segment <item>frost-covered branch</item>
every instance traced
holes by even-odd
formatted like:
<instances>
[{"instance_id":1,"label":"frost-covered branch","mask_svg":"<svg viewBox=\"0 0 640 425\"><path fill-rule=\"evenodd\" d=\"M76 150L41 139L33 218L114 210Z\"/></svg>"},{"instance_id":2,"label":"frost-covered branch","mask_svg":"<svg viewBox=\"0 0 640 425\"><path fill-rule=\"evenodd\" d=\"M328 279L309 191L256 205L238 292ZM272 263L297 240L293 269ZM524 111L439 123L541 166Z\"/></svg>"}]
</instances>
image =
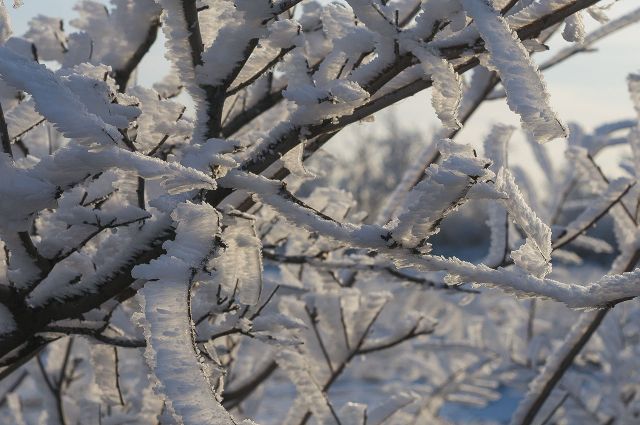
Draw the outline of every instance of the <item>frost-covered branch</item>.
<instances>
[{"instance_id":1,"label":"frost-covered branch","mask_svg":"<svg viewBox=\"0 0 640 425\"><path fill-rule=\"evenodd\" d=\"M622 275L608 276L587 285L569 284L525 274L519 271L500 268L495 270L483 265L476 265L456 259L437 256L423 255L416 248L403 246L401 241L393 239L393 233L384 228L373 226L356 226L349 224L342 224L317 215L315 211L298 202L291 202L292 196L280 183L242 173L231 173L220 181L224 185L242 189L259 194L259 199L274 208L295 224L326 236L352 245L379 251L403 266L411 265L423 270L444 270L459 277L460 281L469 281L498 287L521 294L532 295L555 299L575 308L584 307L603 307L615 304L639 295L640 291L635 282L640 271L636 270Z\"/></svg>"}]
</instances>

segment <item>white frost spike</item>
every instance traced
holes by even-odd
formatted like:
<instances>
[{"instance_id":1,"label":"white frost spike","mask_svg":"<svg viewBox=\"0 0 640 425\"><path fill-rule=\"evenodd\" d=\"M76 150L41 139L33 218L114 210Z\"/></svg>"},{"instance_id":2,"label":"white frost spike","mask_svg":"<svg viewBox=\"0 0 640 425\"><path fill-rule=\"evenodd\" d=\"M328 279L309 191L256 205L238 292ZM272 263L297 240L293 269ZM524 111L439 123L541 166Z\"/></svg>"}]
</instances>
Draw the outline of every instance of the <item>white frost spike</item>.
<instances>
[{"instance_id":1,"label":"white frost spike","mask_svg":"<svg viewBox=\"0 0 640 425\"><path fill-rule=\"evenodd\" d=\"M82 139L107 144L111 144L122 139L121 135L115 127L106 123L98 116L89 112L86 105L72 91L62 80L44 66L21 56L4 47L0 47L0 75L3 81L17 89L25 91L32 95L36 104L36 110L45 117L66 137Z\"/></svg>"},{"instance_id":2,"label":"white frost spike","mask_svg":"<svg viewBox=\"0 0 640 425\"><path fill-rule=\"evenodd\" d=\"M368 415L367 420L367 425L381 425L387 421L391 416L401 409L412 403L418 399L415 395L407 392L400 392L381 405L372 410Z\"/></svg>"},{"instance_id":3,"label":"white frost spike","mask_svg":"<svg viewBox=\"0 0 640 425\"><path fill-rule=\"evenodd\" d=\"M587 11L592 18L598 22L602 24L609 22L609 18L607 14L606 13L606 9L605 7L595 6L595 5L588 8L587 7Z\"/></svg>"},{"instance_id":4,"label":"white frost spike","mask_svg":"<svg viewBox=\"0 0 640 425\"><path fill-rule=\"evenodd\" d=\"M260 194L259 199L270 205L286 219L292 223L354 246L379 249L390 254L399 266L415 266L426 271L446 271L467 281L500 287L507 291L556 299L573 308L597 307L603 306L612 301L640 295L640 288L637 284L640 273L640 269L630 273L605 277L588 285L564 283L551 279L546 279L503 268L493 269L483 265L476 265L454 258L447 258L436 256L415 255L412 250L400 248L390 248L380 236L384 230L377 226L368 225L356 226L349 224L342 224L320 218L310 210L290 201L280 182L275 182L258 175L253 175L233 170L219 181L225 187L233 187Z\"/></svg>"},{"instance_id":5,"label":"white frost spike","mask_svg":"<svg viewBox=\"0 0 640 425\"><path fill-rule=\"evenodd\" d=\"M229 22L221 28L211 46L206 49L202 55L203 65L197 71L199 83L211 85L215 87L222 84L230 77L245 58L246 52L251 40L263 37L267 34L266 24L275 12L273 2L265 0L235 0L236 10L229 18Z\"/></svg>"},{"instance_id":6,"label":"white frost spike","mask_svg":"<svg viewBox=\"0 0 640 425\"><path fill-rule=\"evenodd\" d=\"M520 246L517 250L512 251L510 255L513 260L515 265L528 272L536 276L544 277L551 272L550 258L546 258L542 256L535 243L532 239L527 238L524 244Z\"/></svg>"},{"instance_id":7,"label":"white frost spike","mask_svg":"<svg viewBox=\"0 0 640 425\"><path fill-rule=\"evenodd\" d=\"M5 43L11 36L12 32L10 18L7 12L6 7L4 3L0 3L0 45Z\"/></svg>"},{"instance_id":8,"label":"white frost spike","mask_svg":"<svg viewBox=\"0 0 640 425\"><path fill-rule=\"evenodd\" d=\"M36 112L34 103L31 98L20 103L7 112L5 114L9 135L12 140L20 136L40 123L44 121L44 118Z\"/></svg>"},{"instance_id":9,"label":"white frost spike","mask_svg":"<svg viewBox=\"0 0 640 425\"><path fill-rule=\"evenodd\" d=\"M289 85L283 93L285 98L294 102L300 106L292 116L291 120L298 124L310 124L322 122L322 120L352 114L355 109L365 103L369 98L369 93L365 91L362 87L355 82L348 80L339 79L328 82L327 85L321 88L309 84L293 86ZM260 146L257 151L261 151Z\"/></svg>"},{"instance_id":10,"label":"white frost spike","mask_svg":"<svg viewBox=\"0 0 640 425\"><path fill-rule=\"evenodd\" d=\"M193 268L200 267L213 247L214 236L218 233L219 219L217 211L208 204L193 204L188 201L179 205L171 215L172 219L177 223L176 236L173 241L168 241L163 244L166 254L146 265L136 266L133 270L134 277L149 280L162 280L169 279L173 276L181 278L183 272L191 272ZM183 264L181 268L174 268L171 276L159 273L169 263L174 265Z\"/></svg>"},{"instance_id":11,"label":"white frost spike","mask_svg":"<svg viewBox=\"0 0 640 425\"><path fill-rule=\"evenodd\" d=\"M322 390L318 382L316 382L305 358L300 354L291 350L284 350L278 354L276 360L294 384L299 394L320 424L331 423L330 418L335 417L332 408L325 394Z\"/></svg>"},{"instance_id":12,"label":"white frost spike","mask_svg":"<svg viewBox=\"0 0 640 425\"><path fill-rule=\"evenodd\" d=\"M291 174L302 179L308 179L313 178L316 176L305 168L303 160L304 150L304 144L300 144L288 152L281 158L281 162L283 166L291 172Z\"/></svg>"},{"instance_id":13,"label":"white frost spike","mask_svg":"<svg viewBox=\"0 0 640 425\"><path fill-rule=\"evenodd\" d=\"M489 200L506 199L506 195L502 192L496 189L495 185L491 183L479 182L471 187L467 194L467 199L482 199Z\"/></svg>"},{"instance_id":14,"label":"white frost spike","mask_svg":"<svg viewBox=\"0 0 640 425\"><path fill-rule=\"evenodd\" d=\"M202 144L194 146L189 146L185 151L183 155L182 164L188 167L194 168L206 173L215 173L215 177L219 177L225 174L228 169L236 167L237 163L232 156L234 146L226 140L212 138Z\"/></svg>"},{"instance_id":15,"label":"white frost spike","mask_svg":"<svg viewBox=\"0 0 640 425\"><path fill-rule=\"evenodd\" d=\"M167 162L138 153L115 147L108 147L104 149L90 151L81 146L76 145L59 149L55 155L46 158L35 166L31 175L61 187L67 187L83 179L89 174L114 168L135 172L138 176L150 179L160 179L163 187L171 194L175 194L199 188L211 189L216 187L216 181L204 173L192 168L185 167L175 162Z\"/></svg>"},{"instance_id":16,"label":"white frost spike","mask_svg":"<svg viewBox=\"0 0 640 425\"><path fill-rule=\"evenodd\" d=\"M439 147L445 160L439 165L433 164L429 168L424 179L413 188L408 199L412 199L398 217L398 224L393 231L394 239L401 242L406 246L416 246L438 231L438 225L442 218L456 209L465 202L468 191L475 183L485 180L494 174L486 170L490 162L473 156L473 152L469 147L458 145L452 142L442 143Z\"/></svg>"},{"instance_id":17,"label":"white frost spike","mask_svg":"<svg viewBox=\"0 0 640 425\"><path fill-rule=\"evenodd\" d=\"M183 10L183 2L178 0L155 0L163 9L161 17L162 29L166 39L167 58L172 62L175 67L174 73L178 74L179 87L185 87L193 99L196 107L196 123L193 136L193 143L202 143L205 139L205 128L207 109L204 103L205 93L196 80L196 70L203 68L194 64L194 60L191 55L191 48L188 41L190 33Z\"/></svg>"},{"instance_id":18,"label":"white frost spike","mask_svg":"<svg viewBox=\"0 0 640 425\"><path fill-rule=\"evenodd\" d=\"M220 425L235 425L233 418L216 399L194 341L193 324L190 315L190 290L189 281L193 270L201 267L213 248L214 238L219 226L218 214L213 207L205 204L199 205L184 203L178 206L171 217L177 222L176 239L163 244L166 254L146 265L139 265L133 269L132 275L138 278L158 281L147 283L140 298L145 316L144 332L147 345L145 357L157 380L156 386L166 397L166 403L178 423L189 425L211 424Z\"/></svg>"},{"instance_id":19,"label":"white frost spike","mask_svg":"<svg viewBox=\"0 0 640 425\"><path fill-rule=\"evenodd\" d=\"M551 231L549 227L538 218L534 211L529 207L516 184L513 176L509 170L503 168L498 174L498 181L497 185L508 194L509 199L504 202L506 206L516 223L520 226L527 236L535 240L536 245L545 258L550 258L551 250Z\"/></svg>"},{"instance_id":20,"label":"white frost spike","mask_svg":"<svg viewBox=\"0 0 640 425\"><path fill-rule=\"evenodd\" d=\"M300 34L301 34L300 24L296 21L292 19L284 19L272 22L269 26L269 35L268 42L274 47L285 49L293 46L302 41Z\"/></svg>"},{"instance_id":21,"label":"white frost spike","mask_svg":"<svg viewBox=\"0 0 640 425\"><path fill-rule=\"evenodd\" d=\"M462 126L458 119L458 111L462 98L462 88L463 90L462 78L455 71L452 65L447 61L428 49L420 47L416 47L411 51L420 61L421 65L426 77L430 78L433 82L432 89L432 103L437 115L447 129L455 130Z\"/></svg>"},{"instance_id":22,"label":"white frost spike","mask_svg":"<svg viewBox=\"0 0 640 425\"><path fill-rule=\"evenodd\" d=\"M490 266L495 266L500 264L504 261L508 248L508 232L509 228L508 217L505 208L497 204L493 203L489 206L487 224L490 229L490 243L489 250L486 256L481 262Z\"/></svg>"},{"instance_id":23,"label":"white frost spike","mask_svg":"<svg viewBox=\"0 0 640 425\"><path fill-rule=\"evenodd\" d=\"M144 291L144 310L147 323L144 331L147 344L145 356L157 380L156 386L166 397L166 402L178 423L188 425L212 424L221 425L233 425L234 423L230 415L216 399L209 382L202 370L203 364L198 360L199 354L193 342L188 305L189 291L184 281L164 280L147 286Z\"/></svg>"},{"instance_id":24,"label":"white frost spike","mask_svg":"<svg viewBox=\"0 0 640 425\"><path fill-rule=\"evenodd\" d=\"M372 324L376 321L382 310L385 306L393 297L390 292L382 291L378 291L358 296L358 309L353 312L353 316L350 320L349 338L351 347L355 346L369 334ZM348 311L348 306L343 306L344 309Z\"/></svg>"},{"instance_id":25,"label":"white frost spike","mask_svg":"<svg viewBox=\"0 0 640 425\"><path fill-rule=\"evenodd\" d=\"M214 266L217 271L216 275L220 278L222 286L230 293L237 292L240 303L247 305L254 305L258 303L262 289L262 268L261 240L257 237L253 222L243 217L231 217L225 221L226 228L223 233L223 240L226 247L223 254L215 259Z\"/></svg>"},{"instance_id":26,"label":"white frost spike","mask_svg":"<svg viewBox=\"0 0 640 425\"><path fill-rule=\"evenodd\" d=\"M550 15L554 12L575 2L575 0L537 0L533 1L529 0L527 5L516 12L506 17L507 21L512 28L519 29L545 16Z\"/></svg>"},{"instance_id":27,"label":"white frost spike","mask_svg":"<svg viewBox=\"0 0 640 425\"><path fill-rule=\"evenodd\" d=\"M415 17L416 25L409 29L404 30L403 33L411 34L411 38L416 39L423 39L430 38L434 32L434 29L438 27L441 22L447 21L452 18L458 18L464 22L464 15L461 10L461 6L459 1L445 0L430 0L421 2L421 7L422 11Z\"/></svg>"},{"instance_id":28,"label":"white frost spike","mask_svg":"<svg viewBox=\"0 0 640 425\"><path fill-rule=\"evenodd\" d=\"M69 297L80 296L97 293L116 273L128 264L131 265L131 259L143 252L157 239L157 235L170 230L171 221L167 215L160 213L147 220L142 228L136 226L122 227L114 238L107 243L112 249L106 248L98 251L98 255L101 256L97 269L94 269L94 264L90 258L77 258L80 262L74 261L71 271L76 270L81 264L84 268L85 274L78 282L71 284L67 281L50 281L52 286L47 286L46 282L41 282L29 296L27 302L32 306L41 306L53 300L62 300Z\"/></svg>"},{"instance_id":29,"label":"white frost spike","mask_svg":"<svg viewBox=\"0 0 640 425\"><path fill-rule=\"evenodd\" d=\"M372 225L357 226L347 223L341 223L324 219L318 220L315 212L308 208L291 202L281 182L270 180L258 175L232 170L224 177L218 180L224 187L237 188L253 193L260 201L268 204L278 211L287 220L315 232L321 232L327 237L342 241L346 240L350 243L362 246L386 246L380 234L389 232L378 226Z\"/></svg>"},{"instance_id":30,"label":"white frost spike","mask_svg":"<svg viewBox=\"0 0 640 425\"><path fill-rule=\"evenodd\" d=\"M56 299L60 300L69 295L68 291L79 290L84 287L84 282L94 273L93 264L90 257L84 253L76 251L63 262L58 262L49 273L30 294L27 301L32 305L43 305L52 299Z\"/></svg>"},{"instance_id":31,"label":"white frost spike","mask_svg":"<svg viewBox=\"0 0 640 425\"><path fill-rule=\"evenodd\" d=\"M181 81L190 89L194 87L195 78L188 40L189 33L186 21L182 7L182 2L177 0L155 0L163 8L162 19L162 28L166 38L166 44L167 54L176 67Z\"/></svg>"},{"instance_id":32,"label":"white frost spike","mask_svg":"<svg viewBox=\"0 0 640 425\"><path fill-rule=\"evenodd\" d=\"M125 128L140 115L140 110L136 107L118 103L119 99L115 93L115 87L102 79L104 75L111 71L110 67L104 66L94 66L87 64L83 64L70 69L63 68L57 71L56 75L78 98L85 106L90 114L94 114L107 124L117 128ZM125 97L121 94L126 103L138 103L137 98Z\"/></svg>"},{"instance_id":33,"label":"white frost spike","mask_svg":"<svg viewBox=\"0 0 640 425\"><path fill-rule=\"evenodd\" d=\"M508 249L508 217L505 207L497 203L491 203L489 207L487 224L491 230L490 237L490 245L488 254L481 262L491 266L501 264L505 258L506 253ZM485 154L492 162L490 170L497 174L502 167L507 167L508 163L507 152L507 145L515 129L514 127L501 125L496 125L485 140L484 145Z\"/></svg>"},{"instance_id":34,"label":"white frost spike","mask_svg":"<svg viewBox=\"0 0 640 425\"><path fill-rule=\"evenodd\" d=\"M131 95L138 99L140 104L141 114L136 120L137 128L136 144L139 150L145 151L149 151L157 146L158 142L168 135L173 138L186 137L191 136L193 129L193 125L190 120L184 118L184 107L178 103L171 100L163 99L161 94L152 89L147 88L140 86L136 86L126 91Z\"/></svg>"},{"instance_id":35,"label":"white frost spike","mask_svg":"<svg viewBox=\"0 0 640 425\"><path fill-rule=\"evenodd\" d=\"M508 152L507 145L515 130L515 128L511 126L501 125L494 125L490 133L484 141L484 146L485 154L492 162L490 169L495 173L499 172L500 168L507 167L508 160L507 155Z\"/></svg>"},{"instance_id":36,"label":"white frost spike","mask_svg":"<svg viewBox=\"0 0 640 425\"><path fill-rule=\"evenodd\" d=\"M576 42L580 43L584 41L585 35L585 29L581 13L577 12L569 17L565 21L565 27L562 33L563 38L567 41L572 42Z\"/></svg>"},{"instance_id":37,"label":"white frost spike","mask_svg":"<svg viewBox=\"0 0 640 425\"><path fill-rule=\"evenodd\" d=\"M549 227L539 219L535 213L527 204L522 194L516 184L513 176L508 169L503 169L498 173L497 186L506 192L509 197L507 200L503 201L510 215L527 236L525 244L519 249L511 254L516 264L537 276L543 277L551 271L550 263L552 250L551 239L551 231Z\"/></svg>"},{"instance_id":38,"label":"white frost spike","mask_svg":"<svg viewBox=\"0 0 640 425\"><path fill-rule=\"evenodd\" d=\"M490 55L491 66L496 68L506 92L508 104L511 110L520 115L524 127L532 132L538 142L542 143L560 137L566 137L568 133L567 129L558 119L549 104L549 98L543 78L516 34L488 0L462 0L463 5L468 14L472 17Z\"/></svg>"},{"instance_id":39,"label":"white frost spike","mask_svg":"<svg viewBox=\"0 0 640 425\"><path fill-rule=\"evenodd\" d=\"M364 23L369 30L379 33L382 36L386 38L393 38L397 36L398 30L395 26L383 13L383 8L379 3L375 3L371 0L346 0L354 11L358 19Z\"/></svg>"}]
</instances>

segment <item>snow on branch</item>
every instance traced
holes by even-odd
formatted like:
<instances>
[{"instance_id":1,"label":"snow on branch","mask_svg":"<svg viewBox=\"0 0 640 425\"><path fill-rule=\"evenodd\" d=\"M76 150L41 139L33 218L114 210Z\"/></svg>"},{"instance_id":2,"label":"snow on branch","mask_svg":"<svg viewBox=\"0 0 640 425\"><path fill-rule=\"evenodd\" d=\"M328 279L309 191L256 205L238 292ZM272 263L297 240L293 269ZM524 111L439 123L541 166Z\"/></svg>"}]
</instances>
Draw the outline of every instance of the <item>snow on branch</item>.
<instances>
[{"instance_id":1,"label":"snow on branch","mask_svg":"<svg viewBox=\"0 0 640 425\"><path fill-rule=\"evenodd\" d=\"M216 249L214 238L218 231L219 221L218 213L211 206L183 203L171 215L177 224L175 240L164 244L166 254L146 265L140 265L133 269L134 277L149 280L141 298L144 308L144 332L147 345L145 357L157 380L156 389L166 396L165 402L176 420L187 425L205 424L232 425L236 422L216 399L204 364L199 358L201 354L195 344L195 337L190 311L190 289L194 271L202 267L207 258Z\"/></svg>"},{"instance_id":2,"label":"snow on branch","mask_svg":"<svg viewBox=\"0 0 640 425\"><path fill-rule=\"evenodd\" d=\"M108 257L102 259L98 268L94 263L90 256L85 253L76 253L68 256L65 260L55 264L53 268L49 273L28 295L25 302L32 307L40 308L51 304L69 302L74 299L83 298L100 293L118 274L138 256L154 244L159 235L166 234L170 228L170 220L165 215L159 214L147 221L140 232L137 227L129 226L119 230L112 241L121 244L116 252L110 249L109 244L104 248ZM105 251L98 250L98 255ZM131 224L139 220L134 220Z\"/></svg>"},{"instance_id":3,"label":"snow on branch","mask_svg":"<svg viewBox=\"0 0 640 425\"><path fill-rule=\"evenodd\" d=\"M236 215L225 217L225 228L222 234L222 253L216 257L211 266L215 269L214 276L219 284L229 293L237 293L239 302L246 305L254 305L258 303L263 286L261 242L257 237L253 221L249 218Z\"/></svg>"},{"instance_id":4,"label":"snow on branch","mask_svg":"<svg viewBox=\"0 0 640 425\"><path fill-rule=\"evenodd\" d=\"M407 247L423 246L427 238L438 231L437 227L444 217L454 211L465 202L475 184L484 182L495 176L489 169L489 162L481 158L477 158L474 151L469 146L460 146L448 141L441 141L440 150L443 156L443 162L438 165L433 165L426 171L426 176L409 194L412 200L398 216L396 228L391 229L393 238Z\"/></svg>"},{"instance_id":5,"label":"snow on branch","mask_svg":"<svg viewBox=\"0 0 640 425\"><path fill-rule=\"evenodd\" d=\"M12 30L10 18L6 9L6 7L3 2L0 6L0 45L4 44L11 36L13 31Z\"/></svg>"},{"instance_id":6,"label":"snow on branch","mask_svg":"<svg viewBox=\"0 0 640 425\"><path fill-rule=\"evenodd\" d=\"M510 26L517 29L523 27L532 23L539 19L565 7L570 6L576 1L574 0L535 0L537 1L532 1L527 5L516 12L508 15L506 19Z\"/></svg>"},{"instance_id":7,"label":"snow on branch","mask_svg":"<svg viewBox=\"0 0 640 425\"><path fill-rule=\"evenodd\" d=\"M93 88L88 85L84 77L73 74L58 76L49 70L45 66L29 60L13 52L5 47L0 47L0 74L2 80L16 88L28 92L33 96L36 106L36 111L48 119L63 134L68 137L103 144L114 144L122 141L122 137L114 123L125 126L137 115L136 108L116 105L117 109L109 108L101 114L97 116L98 110L90 111L88 105L81 100L83 96L94 96ZM113 124L108 124L105 119L111 120ZM113 122L114 117L119 120Z\"/></svg>"},{"instance_id":8,"label":"snow on branch","mask_svg":"<svg viewBox=\"0 0 640 425\"><path fill-rule=\"evenodd\" d=\"M283 214L287 219L312 231L319 232L326 236L336 240L347 241L359 246L385 246L384 238L387 231L378 226L365 225L361 226L340 223L306 205L293 196L286 188L286 184L276 181L270 180L264 177L234 170L218 181L222 186L246 190L255 194L258 198Z\"/></svg>"},{"instance_id":9,"label":"snow on branch","mask_svg":"<svg viewBox=\"0 0 640 425\"><path fill-rule=\"evenodd\" d=\"M576 42L580 43L584 41L585 35L585 29L581 13L579 11L573 15L569 17L565 20L565 27L562 33L563 38L567 41L572 42Z\"/></svg>"},{"instance_id":10,"label":"snow on branch","mask_svg":"<svg viewBox=\"0 0 640 425\"><path fill-rule=\"evenodd\" d=\"M229 79L235 77L239 65L248 59L248 55L253 50L251 42L267 35L267 29L266 24L273 16L277 15L273 2L269 0L235 0L236 8L230 16L226 16L227 24L219 30L216 38L211 45L204 52L202 56L203 66L197 70L199 83L203 85L209 85L213 87L230 84Z\"/></svg>"},{"instance_id":11,"label":"snow on branch","mask_svg":"<svg viewBox=\"0 0 640 425\"><path fill-rule=\"evenodd\" d=\"M280 353L277 360L284 370L287 375L295 385L298 392L304 400L306 405L310 406L312 412L319 421L324 424L332 423L336 425L342 424L333 406L322 389L321 385L316 382L310 371L311 366L307 364L305 357L291 350L287 350Z\"/></svg>"},{"instance_id":12,"label":"snow on branch","mask_svg":"<svg viewBox=\"0 0 640 425\"><path fill-rule=\"evenodd\" d=\"M542 77L516 33L510 28L508 23L494 8L489 0L462 0L465 9L473 19L489 53L488 64L490 68L495 67L507 92L507 102L511 110L520 115L524 127L533 133L539 143L546 142L555 138L567 137L567 130L556 116L549 104L549 97Z\"/></svg>"},{"instance_id":13,"label":"snow on branch","mask_svg":"<svg viewBox=\"0 0 640 425\"><path fill-rule=\"evenodd\" d=\"M34 128L38 125L44 122L44 118L35 110L35 103L31 100L27 100L15 106L5 114L9 135L12 141L14 141L18 138Z\"/></svg>"},{"instance_id":14,"label":"snow on branch","mask_svg":"<svg viewBox=\"0 0 640 425\"><path fill-rule=\"evenodd\" d=\"M453 66L444 59L438 56L435 52L431 52L427 49L418 46L411 51L419 59L426 76L433 81L432 90L432 104L444 126L448 129L457 129L461 127L458 117L458 111L462 98L462 78L455 71Z\"/></svg>"},{"instance_id":15,"label":"snow on branch","mask_svg":"<svg viewBox=\"0 0 640 425\"><path fill-rule=\"evenodd\" d=\"M490 243L488 253L481 263L489 265L501 265L505 260L509 250L509 227L508 214L504 206L496 203L489 206L489 217L486 224L490 227ZM508 143L512 136L515 128L513 127L497 125L492 128L491 132L485 140L484 147L487 157L491 159L492 163L489 169L496 174L502 169L508 167Z\"/></svg>"},{"instance_id":16,"label":"snow on branch","mask_svg":"<svg viewBox=\"0 0 640 425\"><path fill-rule=\"evenodd\" d=\"M353 8L355 14L370 30L374 31L384 37L393 38L397 35L399 31L394 24L391 17L386 15L391 11L388 8L371 0L348 0L349 5Z\"/></svg>"},{"instance_id":17,"label":"snow on branch","mask_svg":"<svg viewBox=\"0 0 640 425\"><path fill-rule=\"evenodd\" d=\"M498 174L496 186L507 194L507 198L503 200L509 215L525 233L527 238L525 244L510 254L516 264L534 275L543 277L551 272L551 230L535 213L527 203L516 184L513 175L504 167Z\"/></svg>"},{"instance_id":18,"label":"snow on branch","mask_svg":"<svg viewBox=\"0 0 640 425\"><path fill-rule=\"evenodd\" d=\"M220 180L220 184L256 193L259 199L275 209L291 222L314 232L318 232L327 237L360 247L377 250L387 255L402 267L413 266L426 271L445 271L456 276L458 282L471 282L498 287L508 292L523 296L533 296L558 300L573 308L598 308L640 295L640 287L636 283L640 273L640 269L619 275L606 276L595 282L583 285L565 283L532 275L519 270L511 270L502 268L494 269L481 264L477 265L454 258L418 254L415 249L404 247L393 239L388 231L381 227L369 225L356 226L337 222L300 203L278 182L271 181L263 177L233 171ZM516 215L516 219L532 240L526 251L522 251L523 267L535 266L535 273L546 274L549 266L551 243L549 230L521 200L511 183L507 182L512 195L507 204ZM541 258L531 263L531 259L536 256ZM525 217L531 219L531 223L524 222Z\"/></svg>"},{"instance_id":19,"label":"snow on branch","mask_svg":"<svg viewBox=\"0 0 640 425\"><path fill-rule=\"evenodd\" d=\"M166 44L168 52L171 56L172 62L178 71L181 81L192 91L196 90L196 81L194 68L199 62L193 62L194 60L188 40L190 32L195 30L195 28L189 28L185 16L182 4L183 2L179 0L155 0L163 8L162 21L162 26L166 39ZM194 94L202 94L199 92L194 92Z\"/></svg>"},{"instance_id":20,"label":"snow on branch","mask_svg":"<svg viewBox=\"0 0 640 425\"><path fill-rule=\"evenodd\" d=\"M34 167L30 174L43 180L62 188L68 188L83 180L89 174L100 172L113 168L135 172L138 176L153 180L157 179L162 181L162 185L171 195L199 188L207 188L212 189L216 187L216 181L204 173L193 168L186 167L176 162L167 162L124 149L116 147L108 147L100 149L88 150L82 146L71 146L62 149L39 163Z\"/></svg>"}]
</instances>

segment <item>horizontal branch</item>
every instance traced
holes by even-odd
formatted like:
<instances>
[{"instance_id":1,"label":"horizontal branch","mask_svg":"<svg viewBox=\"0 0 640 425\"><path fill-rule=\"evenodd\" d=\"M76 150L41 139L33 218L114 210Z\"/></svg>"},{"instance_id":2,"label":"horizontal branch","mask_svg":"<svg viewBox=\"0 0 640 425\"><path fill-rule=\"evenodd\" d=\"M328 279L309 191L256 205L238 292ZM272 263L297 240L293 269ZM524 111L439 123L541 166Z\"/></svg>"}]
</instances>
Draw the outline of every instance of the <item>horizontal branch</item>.
<instances>
[{"instance_id":1,"label":"horizontal branch","mask_svg":"<svg viewBox=\"0 0 640 425\"><path fill-rule=\"evenodd\" d=\"M319 268L332 269L346 269L364 271L371 271L387 273L396 278L418 284L430 289L445 290L476 294L480 291L462 287L458 285L449 285L445 283L439 283L424 277L404 272L393 266L388 264L375 264L348 262L340 262L324 260L316 256L294 255L284 255L276 254L268 250L263 249L263 256L265 259L279 263L298 264L304 264Z\"/></svg>"}]
</instances>

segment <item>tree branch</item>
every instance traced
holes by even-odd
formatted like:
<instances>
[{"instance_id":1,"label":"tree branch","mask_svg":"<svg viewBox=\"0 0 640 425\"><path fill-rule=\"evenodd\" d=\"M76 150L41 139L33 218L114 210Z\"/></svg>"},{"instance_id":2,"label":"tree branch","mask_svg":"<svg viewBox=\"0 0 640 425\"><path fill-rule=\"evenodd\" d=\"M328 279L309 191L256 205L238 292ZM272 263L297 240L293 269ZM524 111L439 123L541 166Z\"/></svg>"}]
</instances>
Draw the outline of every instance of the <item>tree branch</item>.
<instances>
[{"instance_id":1,"label":"tree branch","mask_svg":"<svg viewBox=\"0 0 640 425\"><path fill-rule=\"evenodd\" d=\"M46 306L37 308L29 308L16 316L16 321L21 329L9 335L0 349L0 357L5 355L31 337L53 321L76 316L92 309L129 287L135 281L130 275L130 270L135 264L146 263L162 254L161 242L173 238L173 232L168 228L163 234L159 235L153 246L137 253L111 275L110 279L102 284L98 293L85 294L81 297L72 297L63 302L55 301ZM329 122L310 127L312 137L336 132L348 124L355 122L393 103L430 86L431 81L421 80L410 84L388 95L373 101L355 111L352 115L338 119L336 124ZM518 33L521 38L531 38L547 27L562 21L566 17L598 2L598 0L579 0L551 14L519 30ZM277 145L273 155L267 155L262 161L251 161L242 165L249 171L259 173L265 170L283 154L300 143L298 129ZM211 191L205 196L214 205L218 205L232 190L223 192ZM458 72L463 72L474 67L479 61L474 58L458 66ZM196 53L201 51L201 44L195 43L194 31L189 38L190 44ZM312 150L318 149L322 144L322 140L311 142ZM197 15L194 0L184 0L185 5L193 4L193 12ZM197 19L190 21L197 25Z\"/></svg>"},{"instance_id":2,"label":"tree branch","mask_svg":"<svg viewBox=\"0 0 640 425\"><path fill-rule=\"evenodd\" d=\"M610 311L616 303L606 308L601 309L594 313L585 313L582 319L589 322L582 329L580 334L575 338L568 340L557 349L555 353L563 353L557 364L555 369L544 374L539 374L536 380L542 380L535 386L542 389L531 399L525 398L518 408L518 412L523 411L519 416L522 420L518 423L521 425L528 425L532 424L535 418L555 387L572 364L575 358L589 341L596 331L609 311ZM636 250L622 272L629 272L633 270L640 259L640 250ZM547 371L545 367L542 371ZM572 344L567 347L566 344ZM552 354L551 358L555 358Z\"/></svg>"},{"instance_id":3,"label":"tree branch","mask_svg":"<svg viewBox=\"0 0 640 425\"><path fill-rule=\"evenodd\" d=\"M123 93L126 91L127 84L132 74L144 57L148 52L156 40L159 27L160 27L160 20L158 16L151 21L146 37L138 47L130 59L129 58L123 67L114 71L114 78L118 87L118 90Z\"/></svg>"}]
</instances>

